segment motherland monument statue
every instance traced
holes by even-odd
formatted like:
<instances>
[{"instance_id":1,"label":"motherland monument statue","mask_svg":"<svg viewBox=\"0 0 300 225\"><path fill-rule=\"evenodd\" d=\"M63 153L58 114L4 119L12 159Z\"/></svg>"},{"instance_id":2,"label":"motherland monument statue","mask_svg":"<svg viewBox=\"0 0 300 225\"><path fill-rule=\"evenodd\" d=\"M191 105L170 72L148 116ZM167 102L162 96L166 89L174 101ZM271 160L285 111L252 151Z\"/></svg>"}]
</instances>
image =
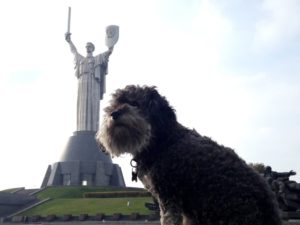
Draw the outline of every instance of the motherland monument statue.
<instances>
[{"instance_id":1,"label":"motherland monument statue","mask_svg":"<svg viewBox=\"0 0 300 225\"><path fill-rule=\"evenodd\" d=\"M100 107L100 100L102 100L106 89L106 76L108 72L108 61L119 38L119 27L115 25L106 26L106 33L105 42L108 49L102 53L94 56L95 45L89 41L86 45L86 50L87 54L85 57L78 53L77 49L71 39L70 25L71 19L71 8L69 7L67 31L65 35L65 39L69 45L74 56L75 70L75 75L78 80L77 105L77 122L76 130L70 138L59 162L49 165L42 184L42 187L57 185L73 185L77 186L81 185L100 186L125 186L121 169L117 164L113 164L110 157L102 152L95 139L95 135L99 127Z\"/></svg>"},{"instance_id":2,"label":"motherland monument statue","mask_svg":"<svg viewBox=\"0 0 300 225\"><path fill-rule=\"evenodd\" d=\"M113 50L114 46L118 40L119 34L119 28L115 25L111 25L106 28L106 43L108 50L103 53L93 56L93 54L95 47L93 43L89 42L86 44L87 56L85 57L79 54L75 46L71 40L71 34L69 30L65 35L66 41L70 44L71 51L74 55L75 69L75 75L78 80L77 112L77 131L84 130L88 130L97 131L99 126L99 112L100 102L103 98L103 94L105 93L106 87L105 77L107 73L109 56L110 56Z\"/></svg>"}]
</instances>

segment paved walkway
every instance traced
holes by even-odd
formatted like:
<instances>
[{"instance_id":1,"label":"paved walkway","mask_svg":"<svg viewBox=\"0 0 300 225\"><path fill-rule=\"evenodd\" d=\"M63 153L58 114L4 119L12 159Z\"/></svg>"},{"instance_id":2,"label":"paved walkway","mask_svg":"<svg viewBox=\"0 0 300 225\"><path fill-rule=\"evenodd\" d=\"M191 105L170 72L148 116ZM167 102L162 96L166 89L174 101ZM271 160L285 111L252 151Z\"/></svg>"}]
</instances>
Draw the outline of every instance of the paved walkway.
<instances>
[{"instance_id":1,"label":"paved walkway","mask_svg":"<svg viewBox=\"0 0 300 225\"><path fill-rule=\"evenodd\" d=\"M160 222L158 221L82 221L84 222L78 221L74 221L70 222L48 222L26 223L26 225L160 225ZM300 220L293 220L295 221L285 222L284 221L283 225L300 225ZM0 225L20 225L25 223L0 223Z\"/></svg>"},{"instance_id":2,"label":"paved walkway","mask_svg":"<svg viewBox=\"0 0 300 225\"><path fill-rule=\"evenodd\" d=\"M26 225L67 225L160 225L160 222L158 221L88 221L82 222L78 221L75 221L71 222L47 222L35 223L29 224L31 223L26 223ZM24 223L22 223L0 223L2 225L20 225Z\"/></svg>"}]
</instances>

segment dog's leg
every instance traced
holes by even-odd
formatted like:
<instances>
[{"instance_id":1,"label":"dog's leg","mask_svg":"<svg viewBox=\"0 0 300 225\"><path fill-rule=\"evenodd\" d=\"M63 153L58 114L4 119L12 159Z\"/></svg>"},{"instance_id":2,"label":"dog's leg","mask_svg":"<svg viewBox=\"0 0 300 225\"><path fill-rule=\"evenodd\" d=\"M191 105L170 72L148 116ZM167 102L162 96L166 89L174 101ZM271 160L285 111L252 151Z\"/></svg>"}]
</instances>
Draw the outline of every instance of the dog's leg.
<instances>
[{"instance_id":1,"label":"dog's leg","mask_svg":"<svg viewBox=\"0 0 300 225\"><path fill-rule=\"evenodd\" d=\"M183 213L183 217L182 215L183 219L182 224L185 225L195 225L192 220L185 215Z\"/></svg>"},{"instance_id":2,"label":"dog's leg","mask_svg":"<svg viewBox=\"0 0 300 225\"><path fill-rule=\"evenodd\" d=\"M159 197L159 194L155 191L154 186L150 177L151 176L145 175L140 178L145 187L152 195L158 202L160 209L161 225L183 225L183 219L181 210L177 207L176 208L176 203L172 204L172 207L168 206L167 207L165 203L164 205Z\"/></svg>"},{"instance_id":3,"label":"dog's leg","mask_svg":"<svg viewBox=\"0 0 300 225\"><path fill-rule=\"evenodd\" d=\"M169 208L167 209L160 204L160 209L161 221L161 225L183 225L183 218L180 210L175 207Z\"/></svg>"}]
</instances>

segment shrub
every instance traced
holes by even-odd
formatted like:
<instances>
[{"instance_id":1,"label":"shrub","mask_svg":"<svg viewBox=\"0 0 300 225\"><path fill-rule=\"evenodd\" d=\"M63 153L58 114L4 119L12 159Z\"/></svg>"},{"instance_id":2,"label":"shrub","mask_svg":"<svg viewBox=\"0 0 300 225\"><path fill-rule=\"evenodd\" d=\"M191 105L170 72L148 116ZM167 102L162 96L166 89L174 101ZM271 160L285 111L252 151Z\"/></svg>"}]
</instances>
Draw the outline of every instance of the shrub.
<instances>
[{"instance_id":1,"label":"shrub","mask_svg":"<svg viewBox=\"0 0 300 225\"><path fill-rule=\"evenodd\" d=\"M86 198L113 198L138 197L149 197L152 195L148 192L144 191L119 191L117 192L88 192L83 194L83 197Z\"/></svg>"}]
</instances>

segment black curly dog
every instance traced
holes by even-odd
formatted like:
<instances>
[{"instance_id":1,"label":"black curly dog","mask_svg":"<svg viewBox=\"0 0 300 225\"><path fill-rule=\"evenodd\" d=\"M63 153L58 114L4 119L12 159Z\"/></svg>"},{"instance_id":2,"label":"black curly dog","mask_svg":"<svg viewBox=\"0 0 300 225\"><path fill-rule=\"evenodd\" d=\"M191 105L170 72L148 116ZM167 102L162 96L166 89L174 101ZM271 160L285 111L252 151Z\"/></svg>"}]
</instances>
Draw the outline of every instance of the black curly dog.
<instances>
[{"instance_id":1,"label":"black curly dog","mask_svg":"<svg viewBox=\"0 0 300 225\"><path fill-rule=\"evenodd\" d=\"M159 202L161 215L161 225L179 225L183 224L196 225L279 225L281 222L275 199L267 184L260 175L251 168L231 149L218 144L209 138L199 134L194 130L190 130L177 122L174 110L169 104L166 99L159 94L155 87L129 85L123 89L119 89L113 94L109 106L104 109L106 113L100 130L97 135L98 141L112 154L118 156L124 153L130 153L137 164L137 176Z\"/></svg>"}]
</instances>

